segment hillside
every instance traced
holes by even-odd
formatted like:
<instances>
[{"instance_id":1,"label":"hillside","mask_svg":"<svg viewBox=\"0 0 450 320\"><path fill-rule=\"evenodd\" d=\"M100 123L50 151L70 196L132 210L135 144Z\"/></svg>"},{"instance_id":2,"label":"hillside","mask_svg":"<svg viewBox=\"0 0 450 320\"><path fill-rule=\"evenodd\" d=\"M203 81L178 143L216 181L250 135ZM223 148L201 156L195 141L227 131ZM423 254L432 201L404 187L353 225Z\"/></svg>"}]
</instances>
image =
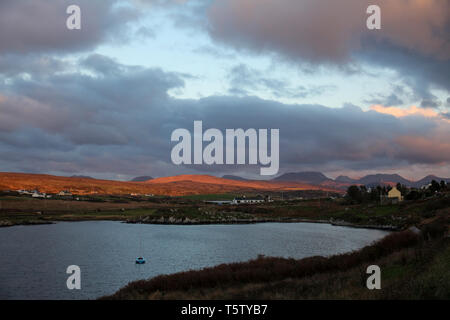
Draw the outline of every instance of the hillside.
<instances>
[{"instance_id":1,"label":"hillside","mask_svg":"<svg viewBox=\"0 0 450 320\"><path fill-rule=\"evenodd\" d=\"M296 190L317 190L321 189L331 191L336 191L331 188L324 188L306 184L292 182L246 181L241 181L225 179L206 175L185 175L170 177L159 178L142 182L130 182L107 180L103 180L88 178L73 178L58 176L35 174L11 173L0 173L0 190L37 190L47 193L57 193L63 190L68 190L75 194L83 195L90 194L132 194L130 193L165 195L173 196L203 194L216 194L232 192L249 191Z\"/></svg>"}]
</instances>

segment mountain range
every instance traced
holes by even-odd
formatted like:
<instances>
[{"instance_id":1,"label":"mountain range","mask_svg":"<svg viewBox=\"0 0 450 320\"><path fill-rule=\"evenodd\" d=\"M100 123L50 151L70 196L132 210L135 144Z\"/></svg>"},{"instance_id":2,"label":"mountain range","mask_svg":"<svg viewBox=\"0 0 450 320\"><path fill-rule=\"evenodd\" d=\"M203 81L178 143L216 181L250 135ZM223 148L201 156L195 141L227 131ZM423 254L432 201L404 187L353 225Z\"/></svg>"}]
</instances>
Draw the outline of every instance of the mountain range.
<instances>
[{"instance_id":1,"label":"mountain range","mask_svg":"<svg viewBox=\"0 0 450 320\"><path fill-rule=\"evenodd\" d=\"M358 179L354 179L344 176L340 176L335 179L330 178L319 172L296 172L283 174L271 180L251 180L235 176L218 177L207 175L183 175L157 178L153 179L147 176L137 177L135 181L102 180L89 177L67 177L38 174L12 173L0 173L0 191L9 190L37 190L48 193L57 193L63 190L69 190L75 194L150 194L176 196L200 194L216 194L234 192L292 191L305 190L320 190L343 193L351 184L363 184L367 186L384 185L394 185L399 182L410 187L420 187L429 183L433 180L450 182L450 178L443 178L431 175L417 181L410 181L396 174L380 174L368 175Z\"/></svg>"},{"instance_id":2,"label":"mountain range","mask_svg":"<svg viewBox=\"0 0 450 320\"><path fill-rule=\"evenodd\" d=\"M251 192L274 191L320 190L341 192L332 187L311 185L306 183L292 181L288 182L276 181L254 181L250 180L242 181L227 179L206 175L185 175L157 178L144 181L126 181L104 180L91 178L69 177L39 174L11 173L0 173L0 191L19 190L36 190L47 193L57 193L63 190L68 190L74 194L84 195L95 194L120 194L124 195L137 194L149 194L175 196L202 194L240 193Z\"/></svg>"},{"instance_id":3,"label":"mountain range","mask_svg":"<svg viewBox=\"0 0 450 320\"><path fill-rule=\"evenodd\" d=\"M434 175L429 175L417 181L408 180L397 174L375 174L367 175L361 178L355 179L345 176L339 176L334 180L325 176L325 175L320 172L298 172L296 173L286 173L271 180L274 181L293 181L306 183L316 185L334 185L332 184L341 185L352 185L350 184L364 185L370 187L381 185L395 185L400 183L406 186L419 188L430 183L433 179L438 182L442 181L450 182L450 178L438 177Z\"/></svg>"},{"instance_id":4,"label":"mountain range","mask_svg":"<svg viewBox=\"0 0 450 320\"><path fill-rule=\"evenodd\" d=\"M299 182L307 184L322 186L333 186L337 188L345 187L353 184L362 185L369 187L388 185L394 185L400 183L406 186L419 188L430 183L433 179L438 182L442 180L448 183L450 182L450 178L438 177L434 175L429 175L417 181L411 181L397 174L373 174L358 178L351 178L347 176L340 175L335 179L331 179L320 172L310 171L305 171L303 172L292 172L283 174L268 181L289 182ZM226 175L222 178L240 181L249 181L249 180L238 176L230 175Z\"/></svg>"}]
</instances>

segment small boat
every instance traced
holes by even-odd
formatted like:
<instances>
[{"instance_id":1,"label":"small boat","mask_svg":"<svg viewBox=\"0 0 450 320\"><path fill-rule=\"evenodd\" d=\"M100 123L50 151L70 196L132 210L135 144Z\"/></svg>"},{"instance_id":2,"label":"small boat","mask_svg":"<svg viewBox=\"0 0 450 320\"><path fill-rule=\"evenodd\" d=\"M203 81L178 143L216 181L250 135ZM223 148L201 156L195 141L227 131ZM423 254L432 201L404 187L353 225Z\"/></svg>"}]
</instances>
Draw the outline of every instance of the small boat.
<instances>
[{"instance_id":1,"label":"small boat","mask_svg":"<svg viewBox=\"0 0 450 320\"><path fill-rule=\"evenodd\" d=\"M145 264L146 262L146 261L143 257L139 257L137 258L136 259L136 264Z\"/></svg>"},{"instance_id":2,"label":"small boat","mask_svg":"<svg viewBox=\"0 0 450 320\"><path fill-rule=\"evenodd\" d=\"M138 264L145 264L146 262L145 258L142 257L142 251L143 253L142 246L142 239L140 236L140 241L139 248L140 246L139 252L140 250L140 256L137 258L136 259L135 263Z\"/></svg>"}]
</instances>

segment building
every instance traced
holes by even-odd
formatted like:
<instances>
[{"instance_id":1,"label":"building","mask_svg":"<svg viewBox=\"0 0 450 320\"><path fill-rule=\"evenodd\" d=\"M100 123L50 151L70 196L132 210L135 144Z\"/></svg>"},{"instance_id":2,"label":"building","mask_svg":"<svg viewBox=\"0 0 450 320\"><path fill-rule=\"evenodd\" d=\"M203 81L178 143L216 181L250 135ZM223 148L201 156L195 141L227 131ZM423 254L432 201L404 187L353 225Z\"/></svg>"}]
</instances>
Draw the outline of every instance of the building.
<instances>
[{"instance_id":1,"label":"building","mask_svg":"<svg viewBox=\"0 0 450 320\"><path fill-rule=\"evenodd\" d=\"M36 190L31 191L27 190L17 190L18 193L22 195L34 195L32 194L39 192Z\"/></svg>"},{"instance_id":2,"label":"building","mask_svg":"<svg viewBox=\"0 0 450 320\"><path fill-rule=\"evenodd\" d=\"M37 191L33 193L32 196L34 198L46 198L46 194L45 193L41 193Z\"/></svg>"},{"instance_id":3,"label":"building","mask_svg":"<svg viewBox=\"0 0 450 320\"><path fill-rule=\"evenodd\" d=\"M70 191L66 190L62 191L61 190L58 194L58 196L72 196L72 193Z\"/></svg>"},{"instance_id":4,"label":"building","mask_svg":"<svg viewBox=\"0 0 450 320\"><path fill-rule=\"evenodd\" d=\"M382 195L380 199L382 204L396 204L402 201L403 201L403 197L400 191L395 187L393 187L388 193L388 195Z\"/></svg>"},{"instance_id":5,"label":"building","mask_svg":"<svg viewBox=\"0 0 450 320\"><path fill-rule=\"evenodd\" d=\"M237 197L230 201L231 200L217 200L211 201L213 200L203 201L206 203L220 205L229 205L248 204L254 204L267 202L271 202L274 200L271 200L269 196L264 196L266 197L259 196L252 198L247 198L244 196L240 197Z\"/></svg>"},{"instance_id":6,"label":"building","mask_svg":"<svg viewBox=\"0 0 450 320\"><path fill-rule=\"evenodd\" d=\"M253 198L247 198L244 196L242 197L238 197L234 198L231 204L247 204L262 203L266 201L266 200L264 197L260 196Z\"/></svg>"},{"instance_id":7,"label":"building","mask_svg":"<svg viewBox=\"0 0 450 320\"><path fill-rule=\"evenodd\" d=\"M403 197L400 191L395 187L393 187L388 193L388 197L389 199L393 199L397 198L398 200L399 201L403 201Z\"/></svg>"}]
</instances>

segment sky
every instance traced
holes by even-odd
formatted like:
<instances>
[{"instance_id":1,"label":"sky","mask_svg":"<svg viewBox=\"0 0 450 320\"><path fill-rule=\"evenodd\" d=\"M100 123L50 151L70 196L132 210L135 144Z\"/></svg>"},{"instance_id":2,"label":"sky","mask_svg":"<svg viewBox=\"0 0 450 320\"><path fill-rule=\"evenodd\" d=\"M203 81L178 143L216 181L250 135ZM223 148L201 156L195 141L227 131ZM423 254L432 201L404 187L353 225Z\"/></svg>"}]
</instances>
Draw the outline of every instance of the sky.
<instances>
[{"instance_id":1,"label":"sky","mask_svg":"<svg viewBox=\"0 0 450 320\"><path fill-rule=\"evenodd\" d=\"M419 179L429 174L450 178L450 2L439 0L340 0L120 0L100 1L78 0L1 0L0 6L0 171L92 176L98 178L125 180L144 174L156 177L180 174L232 174L259 179L259 165L201 165L177 166L171 163L171 132L180 127L192 131L194 120L202 120L204 128L280 128L280 174L295 171L320 171L333 178L339 175L358 177L372 173L398 173L408 179ZM366 26L368 4L377 4L381 9L381 30L369 30ZM66 8L74 3L81 8L81 30L68 30Z\"/></svg>"}]
</instances>

